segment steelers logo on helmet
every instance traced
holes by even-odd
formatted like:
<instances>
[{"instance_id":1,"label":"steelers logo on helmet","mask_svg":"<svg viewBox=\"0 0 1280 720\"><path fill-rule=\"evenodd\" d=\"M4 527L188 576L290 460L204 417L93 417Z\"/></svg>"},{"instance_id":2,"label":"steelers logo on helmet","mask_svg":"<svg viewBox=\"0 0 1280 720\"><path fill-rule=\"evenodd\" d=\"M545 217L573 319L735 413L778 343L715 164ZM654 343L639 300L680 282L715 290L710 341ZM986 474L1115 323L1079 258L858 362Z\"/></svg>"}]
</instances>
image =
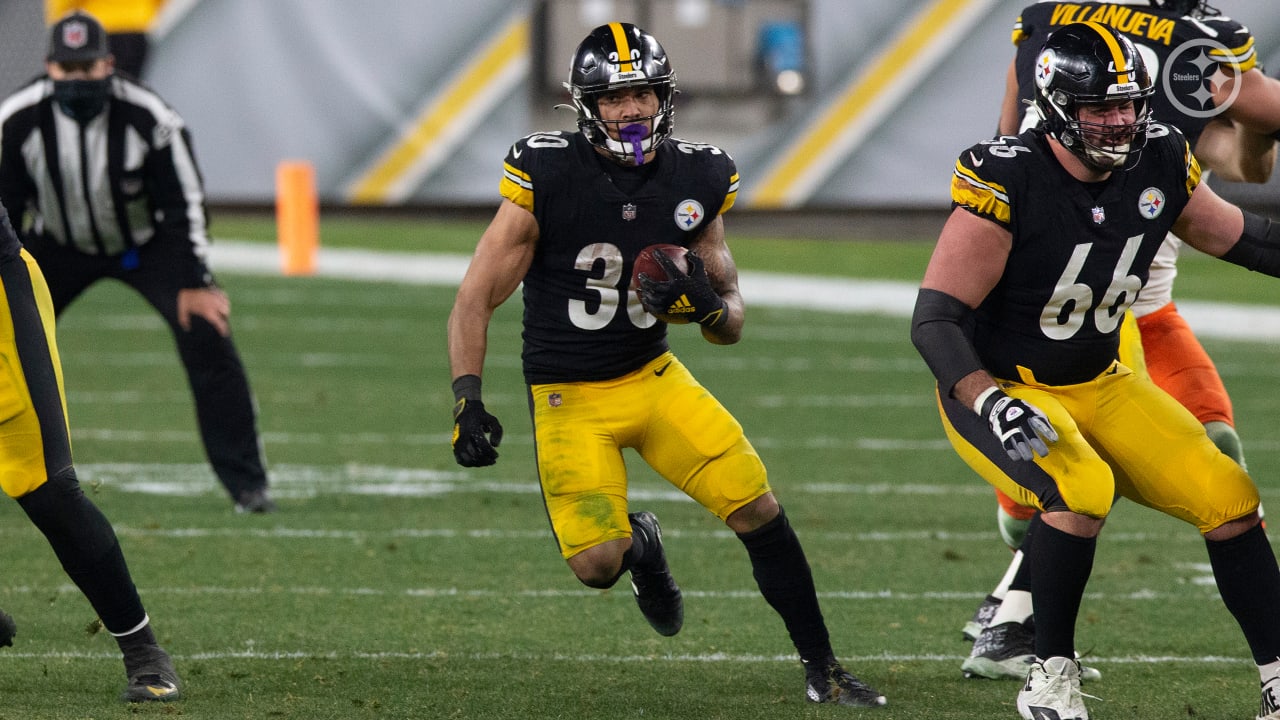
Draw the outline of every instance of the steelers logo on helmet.
<instances>
[{"instance_id":1,"label":"steelers logo on helmet","mask_svg":"<svg viewBox=\"0 0 1280 720\"><path fill-rule=\"evenodd\" d=\"M1038 87L1042 88L1046 87L1051 83L1056 71L1056 57L1054 51L1050 49L1046 49L1041 52L1036 64L1035 79Z\"/></svg>"}]
</instances>

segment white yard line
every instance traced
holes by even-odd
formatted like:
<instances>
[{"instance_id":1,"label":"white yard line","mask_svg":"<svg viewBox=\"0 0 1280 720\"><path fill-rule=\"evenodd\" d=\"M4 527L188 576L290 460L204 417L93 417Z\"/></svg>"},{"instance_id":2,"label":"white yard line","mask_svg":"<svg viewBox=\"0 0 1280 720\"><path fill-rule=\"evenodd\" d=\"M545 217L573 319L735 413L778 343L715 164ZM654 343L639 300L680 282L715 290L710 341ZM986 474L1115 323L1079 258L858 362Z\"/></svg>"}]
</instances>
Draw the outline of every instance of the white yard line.
<instances>
[{"instance_id":1,"label":"white yard line","mask_svg":"<svg viewBox=\"0 0 1280 720\"><path fill-rule=\"evenodd\" d=\"M829 312L879 314L900 317L910 317L917 291L917 285L903 282L830 278L755 271L741 271L740 285L749 305L807 308ZM470 262L467 256L435 253L398 253L322 247L317 258L317 275L356 280L388 281L412 284L457 286ZM1199 336L1210 338L1266 342L1280 339L1280 308L1179 300L1178 309ZM267 275L279 275L281 263L279 250L271 245L220 239L211 246L211 265L219 272Z\"/></svg>"}]
</instances>

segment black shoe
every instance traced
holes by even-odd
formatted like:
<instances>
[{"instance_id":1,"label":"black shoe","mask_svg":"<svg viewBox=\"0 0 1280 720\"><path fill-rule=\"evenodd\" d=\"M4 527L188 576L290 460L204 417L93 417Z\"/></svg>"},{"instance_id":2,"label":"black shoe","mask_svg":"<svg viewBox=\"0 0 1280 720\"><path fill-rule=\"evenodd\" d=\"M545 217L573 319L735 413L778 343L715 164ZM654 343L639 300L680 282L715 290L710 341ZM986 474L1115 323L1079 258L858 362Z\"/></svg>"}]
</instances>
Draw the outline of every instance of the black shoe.
<instances>
[{"instance_id":1,"label":"black shoe","mask_svg":"<svg viewBox=\"0 0 1280 720\"><path fill-rule=\"evenodd\" d=\"M277 509L266 488L264 487L243 492L236 501L235 507L236 513L265 514L274 513Z\"/></svg>"},{"instance_id":2,"label":"black shoe","mask_svg":"<svg viewBox=\"0 0 1280 720\"><path fill-rule=\"evenodd\" d=\"M987 628L1003 601L992 596L988 595L977 608L973 616L962 628L962 637L969 642L975 642L983 630Z\"/></svg>"},{"instance_id":3,"label":"black shoe","mask_svg":"<svg viewBox=\"0 0 1280 720\"><path fill-rule=\"evenodd\" d=\"M13 618L2 610L0 610L0 647L8 646L12 646L14 637L16 634L16 624Z\"/></svg>"},{"instance_id":4,"label":"black shoe","mask_svg":"<svg viewBox=\"0 0 1280 720\"><path fill-rule=\"evenodd\" d=\"M982 631L974 645L969 657L962 662L961 668L965 678L1008 679L1024 681L1031 667L1036 661L1034 642L1035 636L1034 617L1020 623L1012 621L989 626ZM1101 672L1095 668L1079 665L1079 676L1082 681L1096 681L1101 679Z\"/></svg>"},{"instance_id":5,"label":"black shoe","mask_svg":"<svg viewBox=\"0 0 1280 720\"><path fill-rule=\"evenodd\" d=\"M632 588L640 610L653 629L663 636L673 636L679 632L683 623L683 606L681 590L675 582L669 570L662 544L660 528L656 517L650 512L630 513L629 518L634 536L643 536L646 554L642 562L633 565L631 569Z\"/></svg>"},{"instance_id":6,"label":"black shoe","mask_svg":"<svg viewBox=\"0 0 1280 720\"><path fill-rule=\"evenodd\" d=\"M825 662L817 664L805 663L806 675L806 697L808 701L816 703L834 703L847 706L871 708L887 705L887 700L883 695L845 670L837 661L831 659Z\"/></svg>"},{"instance_id":7,"label":"black shoe","mask_svg":"<svg viewBox=\"0 0 1280 720\"><path fill-rule=\"evenodd\" d=\"M971 651L970 656L963 661L961 668L966 678L1009 679L1025 680L1028 672L1036 659L1034 643L1035 633L1033 620L1029 619L1025 623L1007 622L989 626L981 632Z\"/></svg>"},{"instance_id":8,"label":"black shoe","mask_svg":"<svg viewBox=\"0 0 1280 720\"><path fill-rule=\"evenodd\" d=\"M171 660L165 651L156 645L151 645L138 652L131 652L125 660L128 684L120 699L131 703L148 702L165 702L180 699L179 680Z\"/></svg>"}]
</instances>

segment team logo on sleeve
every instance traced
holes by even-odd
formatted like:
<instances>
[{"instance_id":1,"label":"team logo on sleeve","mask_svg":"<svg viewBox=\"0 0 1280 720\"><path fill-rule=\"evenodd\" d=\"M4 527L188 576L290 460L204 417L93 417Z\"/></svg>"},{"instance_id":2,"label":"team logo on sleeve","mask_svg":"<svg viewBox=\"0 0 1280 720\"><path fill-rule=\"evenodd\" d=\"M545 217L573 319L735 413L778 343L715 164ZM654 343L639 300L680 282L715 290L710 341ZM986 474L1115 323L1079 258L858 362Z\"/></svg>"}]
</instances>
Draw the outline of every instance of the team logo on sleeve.
<instances>
[{"instance_id":1,"label":"team logo on sleeve","mask_svg":"<svg viewBox=\"0 0 1280 720\"><path fill-rule=\"evenodd\" d=\"M1162 213L1165 203L1165 197L1162 191L1154 187L1149 187L1140 194L1138 204L1138 208L1141 215L1148 220L1152 220L1158 217Z\"/></svg>"},{"instance_id":2,"label":"team logo on sleeve","mask_svg":"<svg viewBox=\"0 0 1280 720\"><path fill-rule=\"evenodd\" d=\"M674 215L674 219L678 227L683 230L691 230L699 225L704 220L704 208L699 202L693 199L687 199L682 201L678 204Z\"/></svg>"}]
</instances>

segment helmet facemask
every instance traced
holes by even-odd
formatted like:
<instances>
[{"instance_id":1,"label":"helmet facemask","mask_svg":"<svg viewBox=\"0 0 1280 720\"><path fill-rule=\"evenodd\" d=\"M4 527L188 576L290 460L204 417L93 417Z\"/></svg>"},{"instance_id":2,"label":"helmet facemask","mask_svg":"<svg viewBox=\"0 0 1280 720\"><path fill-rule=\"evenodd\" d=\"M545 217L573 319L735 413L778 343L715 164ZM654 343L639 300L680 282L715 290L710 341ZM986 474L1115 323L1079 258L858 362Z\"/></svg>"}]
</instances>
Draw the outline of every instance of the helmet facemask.
<instances>
[{"instance_id":1,"label":"helmet facemask","mask_svg":"<svg viewBox=\"0 0 1280 720\"><path fill-rule=\"evenodd\" d=\"M577 126L592 144L606 152L618 161L627 165L643 165L645 155L656 148L672 134L674 110L672 100L674 92L674 77L668 80L660 82L616 83L598 91L585 90L565 84L572 94L573 107L578 113ZM598 105L600 96L617 89L650 86L658 99L659 107L656 113L643 117L612 121L601 119Z\"/></svg>"},{"instance_id":2,"label":"helmet facemask","mask_svg":"<svg viewBox=\"0 0 1280 720\"><path fill-rule=\"evenodd\" d=\"M1151 123L1150 104L1148 96L1130 100L1118 99L1100 103L1074 102L1059 91L1049 104L1054 112L1053 120L1046 119L1045 126L1059 142L1093 169L1098 171L1127 170L1136 164L1146 143L1147 131ZM1118 124L1095 122L1079 119L1082 106L1123 105L1132 102L1134 121Z\"/></svg>"},{"instance_id":3,"label":"helmet facemask","mask_svg":"<svg viewBox=\"0 0 1280 720\"><path fill-rule=\"evenodd\" d=\"M673 132L675 75L660 44L650 35L628 23L612 23L595 29L580 45L574 57L570 78L564 85L571 95L572 107L576 112L578 128L593 145L624 165L643 165L645 155L660 146ZM606 94L629 88L651 88L658 101L657 111L647 116L616 121L604 120L599 112L599 99Z\"/></svg>"}]
</instances>

